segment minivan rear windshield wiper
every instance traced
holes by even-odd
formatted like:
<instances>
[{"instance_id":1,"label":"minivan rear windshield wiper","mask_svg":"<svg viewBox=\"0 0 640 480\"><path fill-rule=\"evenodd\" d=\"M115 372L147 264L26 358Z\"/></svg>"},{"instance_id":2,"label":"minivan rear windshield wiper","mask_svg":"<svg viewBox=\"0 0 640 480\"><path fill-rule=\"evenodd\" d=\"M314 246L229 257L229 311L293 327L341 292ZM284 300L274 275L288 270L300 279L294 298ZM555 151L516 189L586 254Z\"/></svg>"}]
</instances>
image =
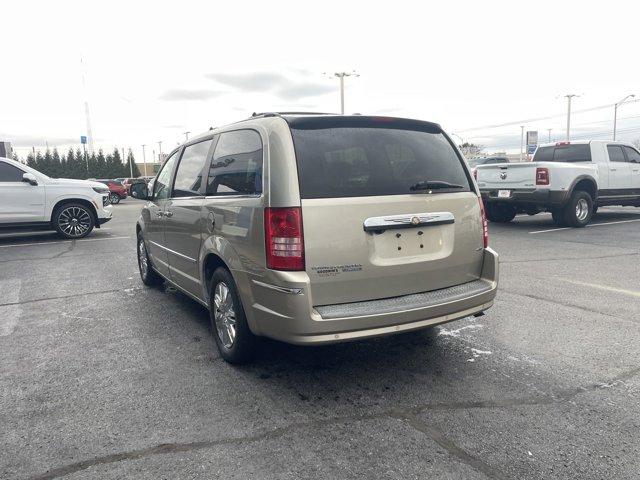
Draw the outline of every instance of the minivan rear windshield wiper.
<instances>
[{"instance_id":1,"label":"minivan rear windshield wiper","mask_svg":"<svg viewBox=\"0 0 640 480\"><path fill-rule=\"evenodd\" d=\"M445 189L460 189L464 188L464 186L457 184L450 183L445 181L439 181L422 181L415 184L410 187L410 191L426 190Z\"/></svg>"}]
</instances>

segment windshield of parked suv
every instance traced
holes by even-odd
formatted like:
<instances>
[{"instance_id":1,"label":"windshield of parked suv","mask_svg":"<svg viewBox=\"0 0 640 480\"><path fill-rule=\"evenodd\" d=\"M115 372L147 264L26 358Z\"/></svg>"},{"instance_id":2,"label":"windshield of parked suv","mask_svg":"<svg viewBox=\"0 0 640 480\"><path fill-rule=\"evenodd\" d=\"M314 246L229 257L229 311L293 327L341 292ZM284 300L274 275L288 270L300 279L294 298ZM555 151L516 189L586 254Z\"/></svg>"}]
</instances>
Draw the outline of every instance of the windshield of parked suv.
<instances>
[{"instance_id":1,"label":"windshield of parked suv","mask_svg":"<svg viewBox=\"0 0 640 480\"><path fill-rule=\"evenodd\" d=\"M471 191L470 183L461 161L450 142L441 131L428 131L370 126L361 127L337 126L330 128L296 128L294 123L292 130L297 159L301 198L326 198L395 195L429 191L433 193ZM438 184L439 188L415 188ZM449 183L451 188L441 188Z\"/></svg>"},{"instance_id":2,"label":"windshield of parked suv","mask_svg":"<svg viewBox=\"0 0 640 480\"><path fill-rule=\"evenodd\" d=\"M591 162L591 152L589 144L568 144L566 145L562 145L539 147L534 156L533 161L544 162Z\"/></svg>"}]
</instances>

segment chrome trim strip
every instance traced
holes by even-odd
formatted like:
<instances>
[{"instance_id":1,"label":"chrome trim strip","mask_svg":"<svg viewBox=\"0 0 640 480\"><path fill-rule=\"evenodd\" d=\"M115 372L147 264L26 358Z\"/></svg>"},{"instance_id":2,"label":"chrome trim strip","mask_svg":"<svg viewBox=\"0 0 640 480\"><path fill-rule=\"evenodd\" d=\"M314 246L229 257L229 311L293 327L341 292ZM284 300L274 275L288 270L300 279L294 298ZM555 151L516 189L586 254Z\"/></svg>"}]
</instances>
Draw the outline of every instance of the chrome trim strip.
<instances>
[{"instance_id":1,"label":"chrome trim strip","mask_svg":"<svg viewBox=\"0 0 640 480\"><path fill-rule=\"evenodd\" d=\"M380 231L388 229L408 228L412 228L424 226L432 226L446 224L451 224L455 222L454 215L450 212L433 212L431 213L420 213L393 215L374 217L370 217L364 220L363 227L365 231Z\"/></svg>"},{"instance_id":2,"label":"chrome trim strip","mask_svg":"<svg viewBox=\"0 0 640 480\"><path fill-rule=\"evenodd\" d=\"M172 273L176 273L184 277L190 281L199 285L201 284L200 280L197 279L172 266L170 265L169 264L169 269Z\"/></svg>"},{"instance_id":3,"label":"chrome trim strip","mask_svg":"<svg viewBox=\"0 0 640 480\"><path fill-rule=\"evenodd\" d=\"M182 254L166 247L155 242L149 240L149 242L158 247L168 252L185 259L194 263L197 263L197 260Z\"/></svg>"},{"instance_id":4,"label":"chrome trim strip","mask_svg":"<svg viewBox=\"0 0 640 480\"><path fill-rule=\"evenodd\" d=\"M304 292L302 288L291 288L283 287L265 283L254 279L252 282L257 285L273 290L284 293L292 294L296 295L300 295Z\"/></svg>"}]
</instances>

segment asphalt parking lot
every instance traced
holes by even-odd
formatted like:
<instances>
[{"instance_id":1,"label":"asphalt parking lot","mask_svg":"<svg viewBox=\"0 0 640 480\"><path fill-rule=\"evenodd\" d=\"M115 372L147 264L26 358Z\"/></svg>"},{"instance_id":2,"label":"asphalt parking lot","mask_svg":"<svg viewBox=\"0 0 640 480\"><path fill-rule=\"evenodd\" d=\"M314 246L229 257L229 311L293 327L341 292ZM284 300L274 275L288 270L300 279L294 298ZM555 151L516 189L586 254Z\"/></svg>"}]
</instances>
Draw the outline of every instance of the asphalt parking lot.
<instances>
[{"instance_id":1,"label":"asphalt parking lot","mask_svg":"<svg viewBox=\"0 0 640 480\"><path fill-rule=\"evenodd\" d=\"M208 314L204 309L171 288L142 288L135 258L134 223L142 203L128 200L115 207L115 219L83 241L62 241L51 233L0 237L0 478L34 479L199 478L304 478L583 479L640 479L640 208L602 208L586 229L556 229L548 214L518 217L511 225L490 225L490 244L501 254L501 284L496 303L486 316L462 320L421 332L337 346L306 348L266 341L255 364L237 368L220 361L210 333Z\"/></svg>"}]
</instances>

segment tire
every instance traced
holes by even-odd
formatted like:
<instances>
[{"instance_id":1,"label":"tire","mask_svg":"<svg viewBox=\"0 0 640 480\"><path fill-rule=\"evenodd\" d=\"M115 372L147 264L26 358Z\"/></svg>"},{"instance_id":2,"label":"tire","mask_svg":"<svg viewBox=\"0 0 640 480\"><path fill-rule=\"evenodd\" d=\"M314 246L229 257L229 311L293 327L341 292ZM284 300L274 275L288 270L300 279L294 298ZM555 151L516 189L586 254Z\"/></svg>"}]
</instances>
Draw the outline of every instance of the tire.
<instances>
[{"instance_id":1,"label":"tire","mask_svg":"<svg viewBox=\"0 0 640 480\"><path fill-rule=\"evenodd\" d=\"M110 201L110 203L113 204L118 204L120 201L120 197L118 194L114 193L113 193L109 195Z\"/></svg>"},{"instance_id":2,"label":"tire","mask_svg":"<svg viewBox=\"0 0 640 480\"><path fill-rule=\"evenodd\" d=\"M553 212L552 210L552 215L553 221L557 226L562 227L566 226L566 224L562 210L554 210Z\"/></svg>"},{"instance_id":3,"label":"tire","mask_svg":"<svg viewBox=\"0 0 640 480\"><path fill-rule=\"evenodd\" d=\"M96 222L94 213L90 208L83 204L70 202L57 206L52 216L52 223L58 234L67 239L78 239L83 238L90 234L94 228Z\"/></svg>"},{"instance_id":4,"label":"tire","mask_svg":"<svg viewBox=\"0 0 640 480\"><path fill-rule=\"evenodd\" d=\"M593 215L595 215L597 213L598 209L598 205L595 205L594 203L593 208Z\"/></svg>"},{"instance_id":5,"label":"tire","mask_svg":"<svg viewBox=\"0 0 640 480\"><path fill-rule=\"evenodd\" d=\"M239 294L233 278L227 269L219 266L212 275L210 291L210 316L213 335L222 358L227 362L233 364L242 364L248 362L254 357L258 342L257 337L250 331Z\"/></svg>"},{"instance_id":6,"label":"tire","mask_svg":"<svg viewBox=\"0 0 640 480\"><path fill-rule=\"evenodd\" d=\"M137 256L140 275L143 284L150 287L162 284L164 280L153 268L147 251L146 245L142 236L138 234L137 241Z\"/></svg>"},{"instance_id":7,"label":"tire","mask_svg":"<svg viewBox=\"0 0 640 480\"><path fill-rule=\"evenodd\" d=\"M579 228L585 227L590 221L593 215L593 201L590 195L584 191L575 191L567 204L563 209L563 214L566 224L572 227Z\"/></svg>"},{"instance_id":8,"label":"tire","mask_svg":"<svg viewBox=\"0 0 640 480\"><path fill-rule=\"evenodd\" d=\"M509 223L515 218L517 211L516 207L512 205L505 203L487 203L485 208L487 219L492 222L497 223Z\"/></svg>"}]
</instances>

